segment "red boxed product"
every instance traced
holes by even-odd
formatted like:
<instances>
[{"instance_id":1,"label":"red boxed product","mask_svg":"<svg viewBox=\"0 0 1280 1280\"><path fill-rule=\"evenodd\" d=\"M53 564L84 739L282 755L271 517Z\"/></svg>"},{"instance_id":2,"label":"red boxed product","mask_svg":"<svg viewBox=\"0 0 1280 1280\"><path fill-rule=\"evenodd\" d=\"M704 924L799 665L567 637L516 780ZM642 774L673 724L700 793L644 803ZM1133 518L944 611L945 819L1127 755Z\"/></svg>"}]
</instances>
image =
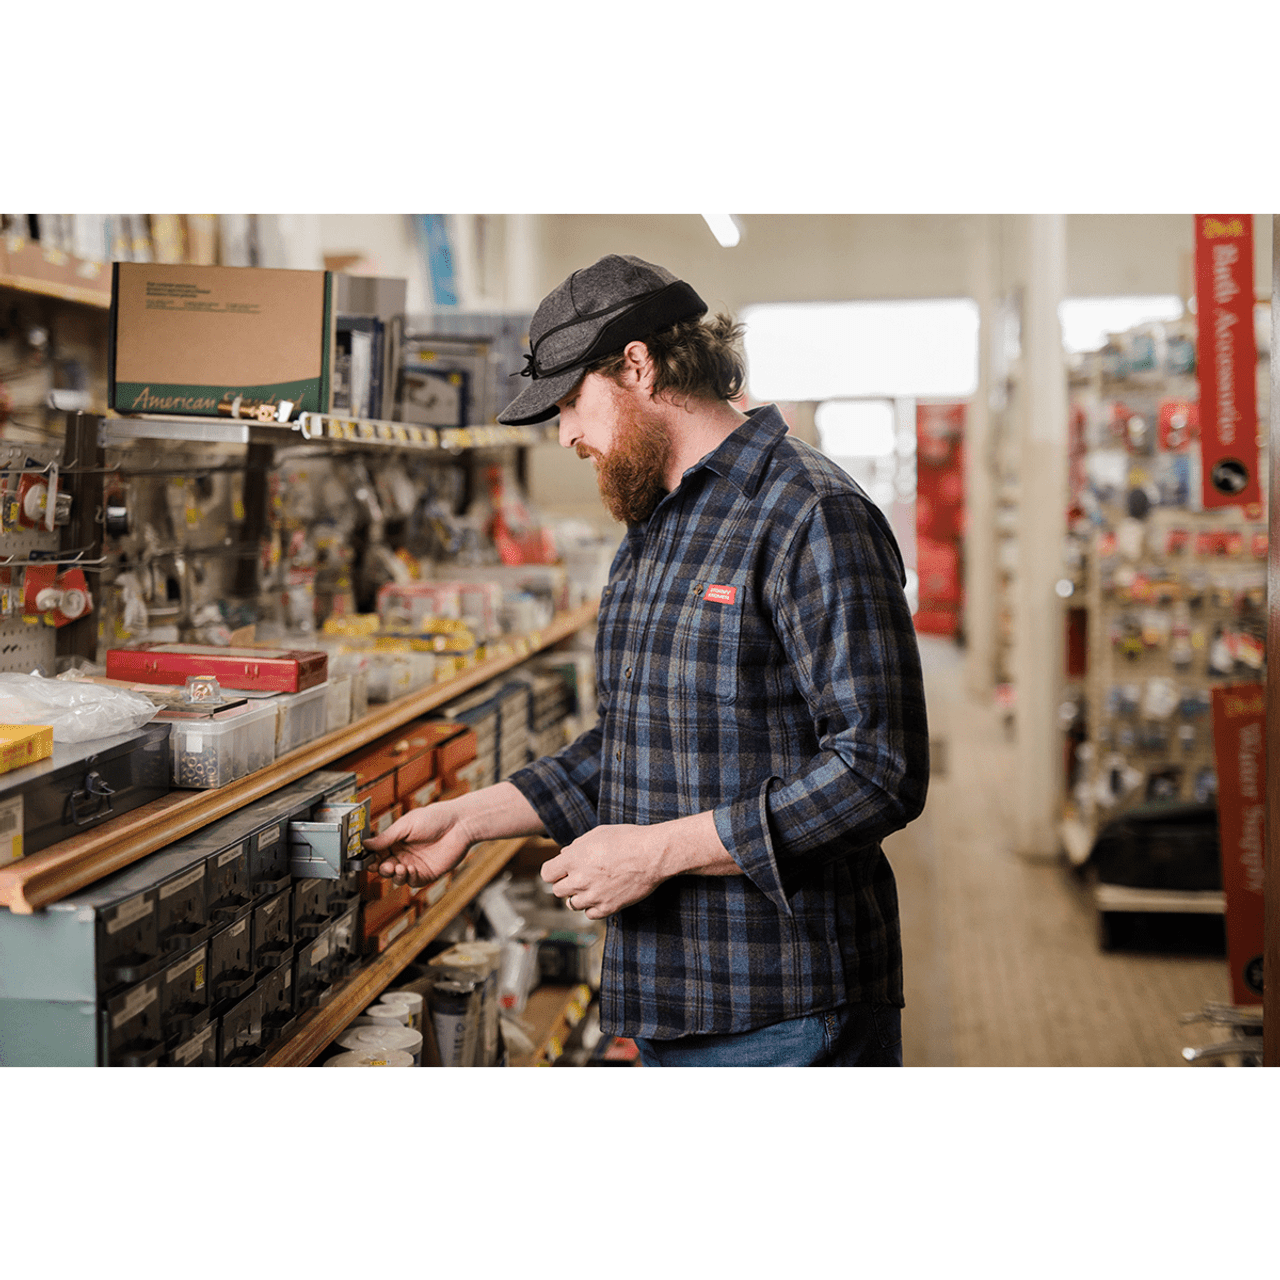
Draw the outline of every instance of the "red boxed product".
<instances>
[{"instance_id":1,"label":"red boxed product","mask_svg":"<svg viewBox=\"0 0 1280 1280\"><path fill-rule=\"evenodd\" d=\"M332 767L338 770L355 773L358 797L363 798L367 795L371 800L371 813L376 814L395 802L395 772L400 758L388 747L391 739L383 738L338 761Z\"/></svg>"},{"instance_id":2,"label":"red boxed product","mask_svg":"<svg viewBox=\"0 0 1280 1280\"><path fill-rule=\"evenodd\" d=\"M435 734L435 775L440 778L442 786L447 789L454 787L456 770L477 758L477 736L474 729L463 724L447 721L431 721L423 726Z\"/></svg>"},{"instance_id":3,"label":"red boxed product","mask_svg":"<svg viewBox=\"0 0 1280 1280\"><path fill-rule=\"evenodd\" d=\"M418 790L435 776L435 734L423 732L418 724L409 724L400 732L384 737L340 761L334 768L349 769L356 774L356 783L363 795L366 788L377 786L381 796L388 787L392 798L387 804L404 799L409 792ZM375 808L384 808L388 805L375 804Z\"/></svg>"},{"instance_id":4,"label":"red boxed product","mask_svg":"<svg viewBox=\"0 0 1280 1280\"><path fill-rule=\"evenodd\" d=\"M362 950L363 954L379 954L383 952L414 923L417 915L413 906L409 905L401 914L375 934L365 938Z\"/></svg>"},{"instance_id":5,"label":"red boxed product","mask_svg":"<svg viewBox=\"0 0 1280 1280\"><path fill-rule=\"evenodd\" d=\"M415 808L423 807L437 800L441 794L442 785L439 777L432 777L428 782L424 784L405 798L402 805L403 813Z\"/></svg>"},{"instance_id":6,"label":"red boxed product","mask_svg":"<svg viewBox=\"0 0 1280 1280\"><path fill-rule=\"evenodd\" d=\"M362 915L362 938L366 940L374 938L403 912L412 907L413 897L411 888L407 885L397 886L388 881L389 891L381 897L364 900Z\"/></svg>"},{"instance_id":7,"label":"red boxed product","mask_svg":"<svg viewBox=\"0 0 1280 1280\"><path fill-rule=\"evenodd\" d=\"M181 685L191 676L212 675L227 689L256 692L297 693L327 681L327 653L320 651L243 647L228 647L165 643L140 645L130 648L108 650L106 658L106 675L110 679Z\"/></svg>"},{"instance_id":8,"label":"red boxed product","mask_svg":"<svg viewBox=\"0 0 1280 1280\"><path fill-rule=\"evenodd\" d=\"M392 742L391 749L397 759L396 784L396 797L402 801L436 776L435 748L438 736L427 726L413 724L406 727Z\"/></svg>"}]
</instances>

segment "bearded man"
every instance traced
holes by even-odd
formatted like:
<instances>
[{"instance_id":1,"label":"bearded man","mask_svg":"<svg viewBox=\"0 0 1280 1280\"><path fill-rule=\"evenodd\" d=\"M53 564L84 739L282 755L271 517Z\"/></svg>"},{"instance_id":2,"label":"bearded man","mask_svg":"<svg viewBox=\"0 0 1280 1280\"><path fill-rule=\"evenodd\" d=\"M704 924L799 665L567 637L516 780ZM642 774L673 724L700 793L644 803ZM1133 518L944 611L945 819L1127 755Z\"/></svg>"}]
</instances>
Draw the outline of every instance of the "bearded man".
<instances>
[{"instance_id":1,"label":"bearded man","mask_svg":"<svg viewBox=\"0 0 1280 1280\"><path fill-rule=\"evenodd\" d=\"M399 884L426 884L450 868L479 840L547 833L562 847L540 874L570 906L607 923L601 998L601 1030L635 1039L645 1065L901 1065L902 960L896 886L880 842L922 812L927 787L928 749L923 685L899 549L883 515L845 471L789 434L777 406L738 410L745 379L738 326L723 314L706 322L707 307L692 288L668 271L630 255L609 255L570 276L541 302L530 326L529 384L498 418L503 423L541 423L559 414L560 443L595 461L602 499L626 529L601 599L596 638L598 722L573 744L476 793L412 811L366 845L388 854L379 871Z\"/></svg>"}]
</instances>

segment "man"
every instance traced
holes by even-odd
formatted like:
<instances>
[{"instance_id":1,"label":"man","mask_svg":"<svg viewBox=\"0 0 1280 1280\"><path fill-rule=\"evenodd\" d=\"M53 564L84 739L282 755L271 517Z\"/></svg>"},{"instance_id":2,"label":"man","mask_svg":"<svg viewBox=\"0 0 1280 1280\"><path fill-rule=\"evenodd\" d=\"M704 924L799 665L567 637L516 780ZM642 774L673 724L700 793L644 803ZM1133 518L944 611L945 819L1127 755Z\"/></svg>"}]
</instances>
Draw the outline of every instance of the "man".
<instances>
[{"instance_id":1,"label":"man","mask_svg":"<svg viewBox=\"0 0 1280 1280\"><path fill-rule=\"evenodd\" d=\"M895 882L879 841L920 814L925 798L929 760L922 681L898 548L883 516L845 472L791 436L774 405L741 413L733 406L745 382L736 326L724 316L705 322L706 304L672 273L631 256L610 255L570 276L541 303L531 323L526 387L498 420L524 424L560 417L560 443L595 461L603 500L626 529L601 600L597 636L598 724L573 744L478 793L412 811L366 844L389 854L380 871L398 883L424 884L452 867L477 840L548 832L562 847L541 874L570 906L607 923L601 1006L602 1030L635 1038L645 1065L900 1065L901 951Z\"/></svg>"}]
</instances>

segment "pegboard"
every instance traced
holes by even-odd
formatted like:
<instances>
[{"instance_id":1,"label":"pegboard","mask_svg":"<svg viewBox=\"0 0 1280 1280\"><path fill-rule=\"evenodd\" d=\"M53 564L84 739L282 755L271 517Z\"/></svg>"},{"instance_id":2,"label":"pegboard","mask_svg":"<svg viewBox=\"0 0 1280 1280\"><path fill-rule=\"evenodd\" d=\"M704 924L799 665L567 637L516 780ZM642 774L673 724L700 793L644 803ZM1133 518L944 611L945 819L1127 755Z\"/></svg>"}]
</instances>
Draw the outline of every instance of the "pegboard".
<instances>
[{"instance_id":1,"label":"pegboard","mask_svg":"<svg viewBox=\"0 0 1280 1280\"><path fill-rule=\"evenodd\" d=\"M24 623L21 613L0 617L0 671L28 673L39 669L51 677L56 671L56 630L48 625ZM26 560L33 551L43 553L58 552L61 542L61 529L16 530L0 533L0 568L6 559ZM62 452L60 441L35 444L0 441L0 471L11 472L21 470L28 459L40 466L59 460Z\"/></svg>"}]
</instances>

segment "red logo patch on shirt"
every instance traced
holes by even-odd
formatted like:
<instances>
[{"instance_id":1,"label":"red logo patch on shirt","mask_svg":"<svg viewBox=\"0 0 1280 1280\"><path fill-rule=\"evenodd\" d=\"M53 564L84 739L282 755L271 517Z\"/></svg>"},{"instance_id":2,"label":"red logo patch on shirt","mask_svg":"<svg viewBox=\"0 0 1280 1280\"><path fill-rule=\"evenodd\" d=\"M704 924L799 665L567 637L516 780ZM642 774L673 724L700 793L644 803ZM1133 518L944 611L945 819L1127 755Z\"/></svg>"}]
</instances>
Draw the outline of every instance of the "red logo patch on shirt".
<instances>
[{"instance_id":1,"label":"red logo patch on shirt","mask_svg":"<svg viewBox=\"0 0 1280 1280\"><path fill-rule=\"evenodd\" d=\"M703 602L710 602L726 604L734 604L736 600L736 587L727 585L710 585L703 598Z\"/></svg>"}]
</instances>

